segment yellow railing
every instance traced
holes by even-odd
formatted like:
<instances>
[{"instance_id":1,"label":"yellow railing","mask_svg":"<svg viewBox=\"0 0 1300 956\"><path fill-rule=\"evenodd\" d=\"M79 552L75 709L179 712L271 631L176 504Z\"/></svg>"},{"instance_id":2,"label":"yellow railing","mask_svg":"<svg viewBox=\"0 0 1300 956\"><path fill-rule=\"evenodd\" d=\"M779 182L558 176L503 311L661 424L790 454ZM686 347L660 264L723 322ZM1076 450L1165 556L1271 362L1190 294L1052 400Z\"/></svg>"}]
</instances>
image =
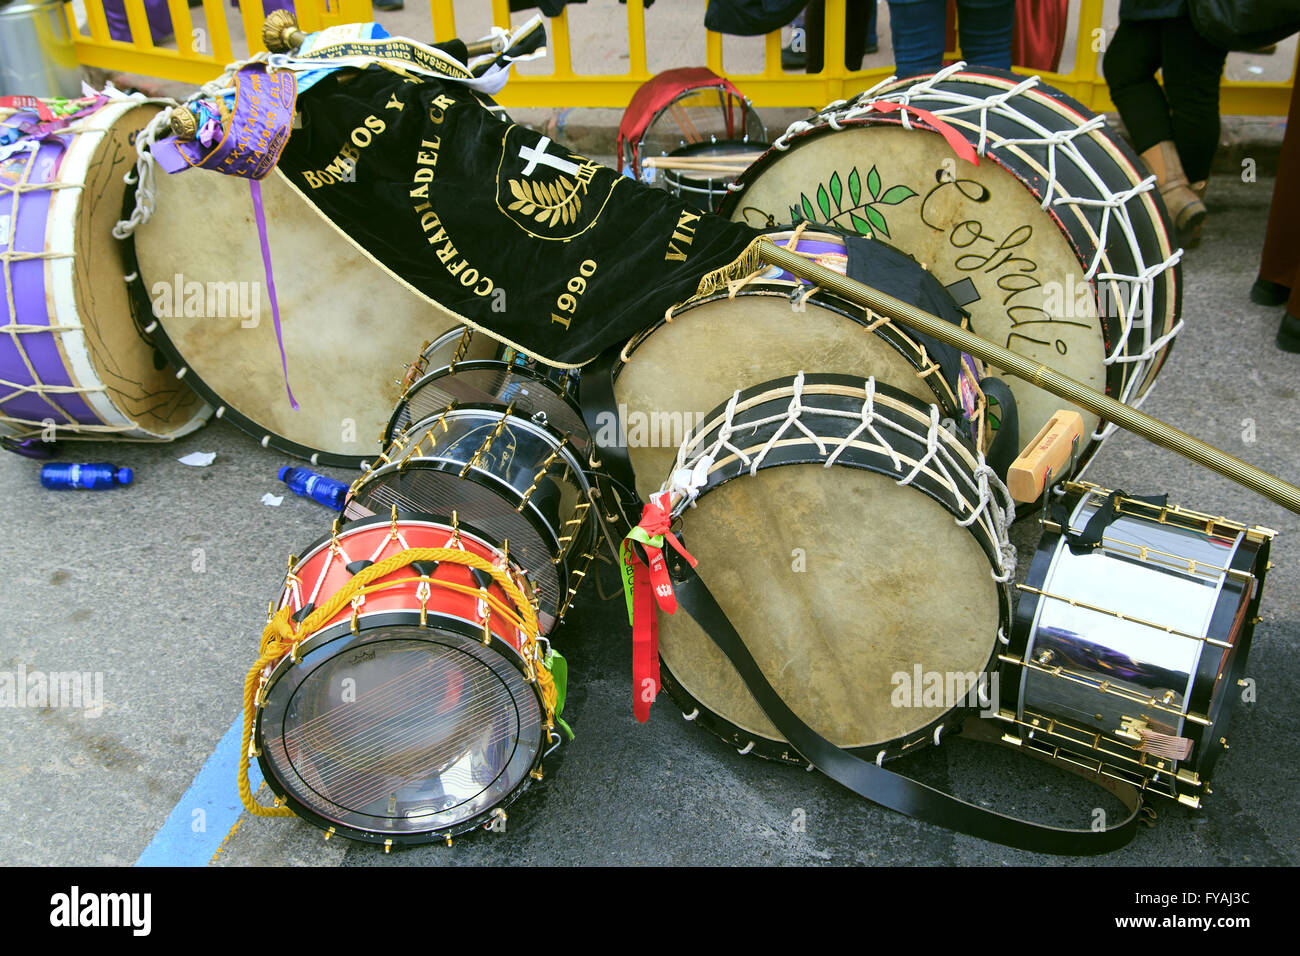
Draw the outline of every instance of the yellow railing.
<instances>
[{"instance_id":1,"label":"yellow railing","mask_svg":"<svg viewBox=\"0 0 1300 956\"><path fill-rule=\"evenodd\" d=\"M200 84L216 75L234 57L223 0L203 0L208 42L201 52L189 48L193 26L186 0L167 0L182 50L159 49L151 42L142 0L125 0L134 43L110 40L100 0L86 0L90 35L79 34L75 45L82 64ZM497 99L507 107L624 107L641 84L650 78L646 53L645 12L639 0L628 0L626 10L629 70L622 74L580 74L573 69L567 13L549 19L549 44L552 73L516 75ZM724 68L722 35L709 32L706 37L706 66L731 78L758 107L817 107L864 90L890 75L890 67L851 71L842 67L842 57L827 52L824 71L814 74L784 72L780 65L781 32L765 36L765 65L760 73L742 74ZM1096 111L1113 110L1105 82L1098 72L1100 56L1094 39L1102 25L1103 0L1081 0L1071 73L1042 73L1045 81ZM1294 72L1287 81L1225 81L1222 86L1221 113L1244 115L1279 115L1287 113ZM301 26L309 32L331 24L371 20L371 0L300 0L295 5ZM844 0L826 0L824 50L841 51L844 45ZM446 40L457 35L453 0L430 0L433 39ZM238 14L252 50L260 50L261 0L242 0ZM508 0L491 0L494 24L510 24Z\"/></svg>"}]
</instances>

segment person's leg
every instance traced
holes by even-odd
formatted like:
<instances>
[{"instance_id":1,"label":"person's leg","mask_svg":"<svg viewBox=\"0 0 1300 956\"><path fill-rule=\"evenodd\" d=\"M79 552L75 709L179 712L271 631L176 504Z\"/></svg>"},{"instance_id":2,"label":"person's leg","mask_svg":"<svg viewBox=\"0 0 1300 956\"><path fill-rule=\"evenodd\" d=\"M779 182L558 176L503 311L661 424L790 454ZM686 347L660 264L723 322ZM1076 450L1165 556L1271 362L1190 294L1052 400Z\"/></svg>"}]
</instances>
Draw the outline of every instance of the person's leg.
<instances>
[{"instance_id":1,"label":"person's leg","mask_svg":"<svg viewBox=\"0 0 1300 956\"><path fill-rule=\"evenodd\" d=\"M879 48L877 27L878 21L878 6L879 0L869 0L869 14L867 28L865 53L869 54L877 52Z\"/></svg>"},{"instance_id":2,"label":"person's leg","mask_svg":"<svg viewBox=\"0 0 1300 956\"><path fill-rule=\"evenodd\" d=\"M1154 25L1155 21L1122 21L1103 54L1103 71L1110 93L1137 151L1143 153L1164 140L1173 140L1173 130L1165 94L1154 77L1160 66L1161 48L1159 27Z\"/></svg>"},{"instance_id":3,"label":"person's leg","mask_svg":"<svg viewBox=\"0 0 1300 956\"><path fill-rule=\"evenodd\" d=\"M962 56L967 63L974 66L984 66L1009 70L1011 66L1011 53L1012 33L1015 14L1015 0L957 0L957 23Z\"/></svg>"},{"instance_id":4,"label":"person's leg","mask_svg":"<svg viewBox=\"0 0 1300 956\"><path fill-rule=\"evenodd\" d=\"M860 71L867 46L867 37L871 16L871 9L874 5L875 0L846 0L846 12L844 62L847 69Z\"/></svg>"},{"instance_id":5,"label":"person's leg","mask_svg":"<svg viewBox=\"0 0 1300 956\"><path fill-rule=\"evenodd\" d=\"M942 64L945 37L946 0L889 0L891 33L895 59L895 70L899 77L938 71Z\"/></svg>"},{"instance_id":6,"label":"person's leg","mask_svg":"<svg viewBox=\"0 0 1300 956\"><path fill-rule=\"evenodd\" d=\"M1171 119L1172 133L1184 170L1193 184L1207 179L1218 143L1220 130L1219 107L1220 83L1227 51L1208 43L1193 27L1189 17L1162 21L1162 76Z\"/></svg>"},{"instance_id":7,"label":"person's leg","mask_svg":"<svg viewBox=\"0 0 1300 956\"><path fill-rule=\"evenodd\" d=\"M819 73L823 69L825 38L825 7L824 0L812 0L804 10L805 44L805 68L807 73Z\"/></svg>"}]
</instances>

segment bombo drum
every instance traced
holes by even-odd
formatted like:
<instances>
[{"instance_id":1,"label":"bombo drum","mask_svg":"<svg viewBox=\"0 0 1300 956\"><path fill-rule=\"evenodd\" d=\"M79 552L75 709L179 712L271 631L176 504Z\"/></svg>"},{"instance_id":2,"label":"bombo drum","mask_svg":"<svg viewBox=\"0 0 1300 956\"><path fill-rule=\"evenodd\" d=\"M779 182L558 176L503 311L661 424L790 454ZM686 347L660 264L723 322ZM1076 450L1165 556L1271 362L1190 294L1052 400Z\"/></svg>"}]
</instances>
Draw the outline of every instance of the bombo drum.
<instances>
[{"instance_id":1,"label":"bombo drum","mask_svg":"<svg viewBox=\"0 0 1300 956\"><path fill-rule=\"evenodd\" d=\"M287 387L249 181L198 168L171 175L153 174L152 214L124 242L126 253L138 262L137 303L161 349L184 374L184 378L228 420L267 446L322 464L359 468L369 457L369 442L382 431L401 392L400 369L423 340L461 324L453 315L417 295L350 242L343 233L316 212L276 169L260 185L287 375ZM347 376L325 373L346 361ZM291 407L288 388L300 406Z\"/></svg>"},{"instance_id":2,"label":"bombo drum","mask_svg":"<svg viewBox=\"0 0 1300 956\"><path fill-rule=\"evenodd\" d=\"M590 563L595 545L595 520L591 513L591 489L583 464L569 439L546 423L514 415L512 409L489 405L452 406L405 428L371 468L353 484L343 512L348 519L388 513L391 508L461 516L495 539L527 576L536 593L543 633L548 633L565 613Z\"/></svg>"},{"instance_id":3,"label":"bombo drum","mask_svg":"<svg viewBox=\"0 0 1300 956\"><path fill-rule=\"evenodd\" d=\"M1015 555L1005 532L1013 505L995 474L969 446L941 426L938 409L883 383L849 376L803 374L744 389L714 411L679 452L670 487L682 543L698 561L697 571L774 689L806 724L836 745L878 762L934 742L983 705L999 650L1010 628L1010 590ZM659 616L663 684L685 713L744 752L797 763L801 759L771 724L725 656L686 611Z\"/></svg>"},{"instance_id":4,"label":"bombo drum","mask_svg":"<svg viewBox=\"0 0 1300 956\"><path fill-rule=\"evenodd\" d=\"M678 446L709 410L722 403L736 390L805 369L884 380L924 401L938 403L945 418L959 419L964 411L959 399L961 363L929 349L920 335L828 292L815 290L773 267L733 292L718 292L680 307L633 339L623 351L623 364L615 370L613 391L640 497L647 498L668 471ZM790 247L843 274L847 263L843 238L809 229ZM879 282L899 281L898 294L925 278L921 266L898 253ZM775 232L774 241L785 246L793 236L791 232Z\"/></svg>"},{"instance_id":5,"label":"bombo drum","mask_svg":"<svg viewBox=\"0 0 1300 956\"><path fill-rule=\"evenodd\" d=\"M1013 636L1001 675L1001 717L1012 724L1007 737L1027 748L1198 807L1218 758L1227 747L1225 732L1250 648L1274 531L1122 495L1087 484L1068 484L1062 504L1054 509L1020 594Z\"/></svg>"},{"instance_id":6,"label":"bombo drum","mask_svg":"<svg viewBox=\"0 0 1300 956\"><path fill-rule=\"evenodd\" d=\"M117 437L138 440L171 440L195 430L211 415L211 409L165 363L155 361L155 349L132 321L124 269L111 230L119 215L127 176L135 162L135 135L159 113L160 105L136 97L84 102L63 128L48 128L44 135L27 135L23 130L51 126L34 111L0 110L0 164L0 330L0 430L22 437L91 438Z\"/></svg>"},{"instance_id":7,"label":"bombo drum","mask_svg":"<svg viewBox=\"0 0 1300 956\"><path fill-rule=\"evenodd\" d=\"M1153 180L1132 150L1081 104L1032 78L959 64L937 73L887 83L793 125L743 176L723 205L723 215L760 227L800 220L826 222L886 239L914 256L947 286L966 280L967 294L958 300L969 311L971 331L1131 405L1138 405L1152 385L1180 325L1180 254ZM1052 394L1015 378L1008 384L1017 401L1022 435L1035 435L1062 403ZM1113 428L1098 431L1098 416L1079 408L1091 438L1080 451L1083 465Z\"/></svg>"},{"instance_id":8,"label":"bombo drum","mask_svg":"<svg viewBox=\"0 0 1300 956\"><path fill-rule=\"evenodd\" d=\"M429 516L392 514L354 523L311 546L302 558L291 562L277 609L307 633L295 634L296 646L262 671L253 738L260 766L272 790L297 814L329 832L389 846L442 840L491 822L541 774L542 758L560 739L554 728L556 694L521 577L492 539L465 525Z\"/></svg>"}]
</instances>

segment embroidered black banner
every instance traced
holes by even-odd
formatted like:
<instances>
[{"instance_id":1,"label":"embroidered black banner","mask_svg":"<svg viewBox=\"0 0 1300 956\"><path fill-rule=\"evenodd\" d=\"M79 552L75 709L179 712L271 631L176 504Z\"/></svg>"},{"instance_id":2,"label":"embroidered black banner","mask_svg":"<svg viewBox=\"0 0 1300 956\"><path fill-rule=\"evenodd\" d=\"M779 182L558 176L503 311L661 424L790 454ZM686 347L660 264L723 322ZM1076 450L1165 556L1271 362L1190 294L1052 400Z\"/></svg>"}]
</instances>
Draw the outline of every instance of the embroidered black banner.
<instances>
[{"instance_id":1,"label":"embroidered black banner","mask_svg":"<svg viewBox=\"0 0 1300 956\"><path fill-rule=\"evenodd\" d=\"M660 318L666 309L692 295L701 276L736 259L757 234L752 228L699 212L666 192L642 185L560 147L535 131L505 121L486 109L472 92L453 82L408 78L378 67L332 74L298 98L302 127L294 130L278 165L305 197L378 261L430 299L500 339L554 364L578 366Z\"/></svg>"}]
</instances>

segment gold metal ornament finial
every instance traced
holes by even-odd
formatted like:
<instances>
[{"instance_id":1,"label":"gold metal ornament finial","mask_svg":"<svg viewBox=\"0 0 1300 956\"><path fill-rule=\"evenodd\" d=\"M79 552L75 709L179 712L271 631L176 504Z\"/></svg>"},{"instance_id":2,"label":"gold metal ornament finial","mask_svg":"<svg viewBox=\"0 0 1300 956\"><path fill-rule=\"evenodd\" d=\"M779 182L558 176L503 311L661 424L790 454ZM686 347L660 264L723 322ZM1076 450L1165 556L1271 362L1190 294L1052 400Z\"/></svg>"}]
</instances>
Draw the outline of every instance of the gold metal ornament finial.
<instances>
[{"instance_id":1,"label":"gold metal ornament finial","mask_svg":"<svg viewBox=\"0 0 1300 956\"><path fill-rule=\"evenodd\" d=\"M300 46L306 35L298 27L296 16L287 10L279 9L270 12L265 18L262 30L262 40L267 49L273 53L291 53Z\"/></svg>"},{"instance_id":2,"label":"gold metal ornament finial","mask_svg":"<svg viewBox=\"0 0 1300 956\"><path fill-rule=\"evenodd\" d=\"M198 121L196 115L186 107L178 107L172 110L170 121L170 126L173 133L177 138L183 141L192 141L197 138L198 128Z\"/></svg>"}]
</instances>

